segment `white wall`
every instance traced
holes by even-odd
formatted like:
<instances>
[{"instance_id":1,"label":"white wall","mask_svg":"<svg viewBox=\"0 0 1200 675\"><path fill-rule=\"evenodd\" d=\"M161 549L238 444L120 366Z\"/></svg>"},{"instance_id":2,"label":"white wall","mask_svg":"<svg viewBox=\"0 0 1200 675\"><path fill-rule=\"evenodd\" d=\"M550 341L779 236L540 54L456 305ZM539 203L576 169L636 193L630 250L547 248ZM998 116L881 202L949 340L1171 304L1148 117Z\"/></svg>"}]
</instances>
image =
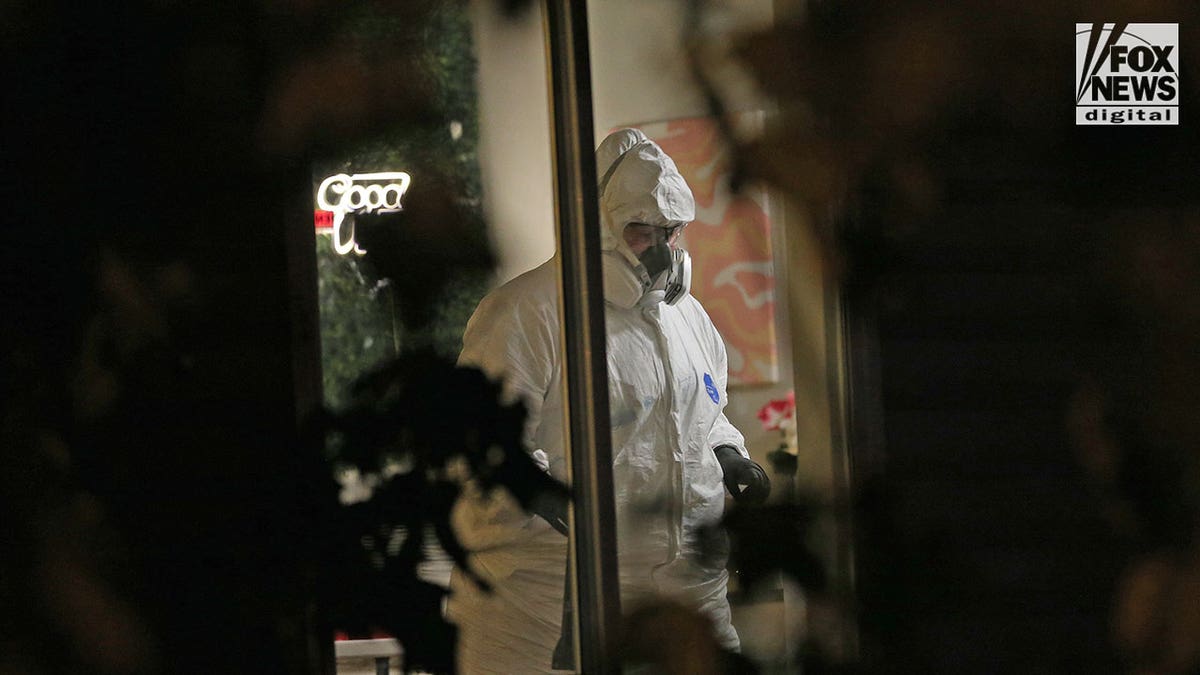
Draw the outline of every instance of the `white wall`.
<instances>
[{"instance_id":1,"label":"white wall","mask_svg":"<svg viewBox=\"0 0 1200 675\"><path fill-rule=\"evenodd\" d=\"M498 283L540 264L553 255L555 247L552 158L546 57L539 3L518 22L504 16L495 0L471 0L470 7L478 65L478 100L480 123L480 159L483 178L484 206L498 260Z\"/></svg>"}]
</instances>

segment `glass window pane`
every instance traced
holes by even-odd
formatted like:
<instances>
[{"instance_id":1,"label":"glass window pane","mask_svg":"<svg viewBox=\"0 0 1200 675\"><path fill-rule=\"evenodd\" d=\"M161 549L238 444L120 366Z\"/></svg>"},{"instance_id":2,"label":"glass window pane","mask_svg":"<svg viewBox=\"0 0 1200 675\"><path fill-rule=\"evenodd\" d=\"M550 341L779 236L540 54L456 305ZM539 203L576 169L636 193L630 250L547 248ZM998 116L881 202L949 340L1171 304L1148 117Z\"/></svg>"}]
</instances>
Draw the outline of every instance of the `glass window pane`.
<instances>
[{"instance_id":1,"label":"glass window pane","mask_svg":"<svg viewBox=\"0 0 1200 675\"><path fill-rule=\"evenodd\" d=\"M315 221L325 405L332 419L326 451L335 465L344 506L337 525L350 550L337 566L349 589L330 602L340 669L352 671L367 659L390 659L393 666L442 672L457 660L461 672L534 672L551 670L551 655L560 641L570 516L565 485L569 480L561 436L564 417L558 312L560 273L556 257L554 200L543 27L536 11L514 19L495 2L428 6L415 15L399 16L399 8L347 8L337 19L357 71L389 77L396 74L394 58L407 58L426 95L394 120L338 139L312 164L312 207ZM404 40L410 51L397 56L395 40Z\"/></svg>"},{"instance_id":2,"label":"glass window pane","mask_svg":"<svg viewBox=\"0 0 1200 675\"><path fill-rule=\"evenodd\" d=\"M691 20L684 4L614 2L589 5L596 158L598 245L604 283L591 300L605 303L600 331L607 356L595 372L608 391L605 429L590 429L612 444L610 497L615 505L620 596L634 635L641 620L653 622L676 601L714 623L709 645L766 664L785 662L802 637L803 599L775 573L751 588L730 561L728 537L720 527L724 515L764 498L770 483L772 505L791 500L795 475L821 476L830 443L824 287L789 281L787 260L802 260L803 243L784 236L784 205L755 187L734 195L727 184L733 166L724 135L690 73L681 35ZM471 5L466 28L478 71L470 110L446 125L444 142L430 161L428 136L392 135L314 166L313 185L318 232L326 404L335 409L348 404L353 377L375 364L424 346L502 382L505 402L520 402L529 414L521 435L522 469L571 484L568 438L570 414L568 349L581 326L564 323L563 244L557 237L556 188L562 188L547 82L547 24L537 5L514 17L482 1ZM570 506L538 494L533 473L495 491L473 479L450 520L474 570L493 590L483 591L435 546L429 545L420 578L452 588L446 615L459 629L457 660L463 671L539 672L577 651L578 620L598 617L598 604L575 605L567 553L573 549ZM448 283L421 285L422 276L407 268L397 277L375 276L370 240L391 195L401 201L396 223L421 223L428 196L445 193L445 151L470 170L452 202L476 214L469 227L422 235L434 248L404 249L422 238L378 238L375 251L404 251L401 259L432 279L453 267L455 246L482 234L496 256L482 273L456 269ZM734 87L721 91L737 113L728 117L737 133L752 133L767 123L767 105ZM757 2L702 20L717 31L771 22L770 2ZM795 395L794 373L813 375Z\"/></svg>"},{"instance_id":3,"label":"glass window pane","mask_svg":"<svg viewBox=\"0 0 1200 675\"><path fill-rule=\"evenodd\" d=\"M492 287L476 309L465 332L461 359L504 381L506 395L523 403L528 414L523 437L525 448L541 470L567 485L571 479L566 442L567 411L563 333L560 310L561 262L557 252L550 107L547 92L544 24L536 6L517 18L503 13L495 3L477 3L472 7L476 48L479 60L480 158L489 234L497 257ZM458 663L463 672L550 673L556 662L570 669L575 650L573 630L563 630L564 616L573 616L568 603L573 585L568 572L570 504L546 494L523 510L509 495L496 495L460 502L458 523L472 550L471 561L493 589L487 594L455 574L448 613L459 629Z\"/></svg>"},{"instance_id":4,"label":"glass window pane","mask_svg":"<svg viewBox=\"0 0 1200 675\"><path fill-rule=\"evenodd\" d=\"M734 509L745 509L752 520L769 517L748 509L770 491L766 508L791 501L798 456L815 462L820 452L800 453L796 419L803 419L807 434L829 432L824 382L814 378L810 392L795 392L793 372L827 367L823 344L794 353L797 338L824 337L823 286L788 285L789 246L783 230L785 206L754 185L735 194L728 183L734 167L725 133L752 135L763 127L769 108L745 79L725 66L705 71L730 114L720 124L694 74L688 41L719 64L724 41L737 31L771 25L773 2L705 3L705 13L693 16L697 3L641 3L631 0L589 2L595 135L601 144L597 172L602 176L600 204L609 250L605 251L610 395L622 602L635 635L678 602L713 622L709 644L768 666L788 662L802 638L803 600L776 572L750 586L730 555L727 533L717 525ZM795 334L789 290L806 294L804 309L817 319L802 336ZM677 239L641 237L643 224L668 228L687 223ZM672 646L665 640L643 655L647 661L665 657ZM742 547L772 544L741 541Z\"/></svg>"}]
</instances>

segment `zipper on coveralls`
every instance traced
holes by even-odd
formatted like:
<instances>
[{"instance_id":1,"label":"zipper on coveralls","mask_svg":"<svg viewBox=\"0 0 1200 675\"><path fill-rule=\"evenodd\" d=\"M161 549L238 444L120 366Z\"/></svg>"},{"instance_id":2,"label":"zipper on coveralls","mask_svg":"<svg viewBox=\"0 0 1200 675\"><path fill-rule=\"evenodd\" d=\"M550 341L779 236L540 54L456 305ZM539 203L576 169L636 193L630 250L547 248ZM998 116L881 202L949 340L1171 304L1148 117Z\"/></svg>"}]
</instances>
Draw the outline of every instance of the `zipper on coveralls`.
<instances>
[{"instance_id":1,"label":"zipper on coveralls","mask_svg":"<svg viewBox=\"0 0 1200 675\"><path fill-rule=\"evenodd\" d=\"M673 467L670 484L671 494L668 500L668 548L667 557L659 567L673 563L681 554L682 509L683 493L684 452L682 447L674 447L679 445L678 434L673 434L672 445L670 449L670 457ZM651 315L663 358L661 365L664 399L667 405L668 423L674 424L673 416L675 401L673 386L674 379L669 350L662 319L662 308L658 306L656 313L648 309L647 314Z\"/></svg>"}]
</instances>

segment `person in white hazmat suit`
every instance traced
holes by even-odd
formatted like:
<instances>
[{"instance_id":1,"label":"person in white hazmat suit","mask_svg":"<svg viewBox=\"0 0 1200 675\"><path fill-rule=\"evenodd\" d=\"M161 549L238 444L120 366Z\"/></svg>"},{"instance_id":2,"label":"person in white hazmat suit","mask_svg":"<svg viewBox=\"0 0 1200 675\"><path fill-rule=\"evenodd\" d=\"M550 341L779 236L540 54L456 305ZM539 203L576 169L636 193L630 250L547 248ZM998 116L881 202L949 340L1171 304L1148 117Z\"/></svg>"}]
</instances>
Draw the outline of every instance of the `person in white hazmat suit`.
<instances>
[{"instance_id":1,"label":"person in white hazmat suit","mask_svg":"<svg viewBox=\"0 0 1200 675\"><path fill-rule=\"evenodd\" d=\"M697 528L717 522L723 515L726 485L742 500L762 502L770 488L765 471L749 459L742 434L725 418L727 367L725 345L700 303L688 293L691 260L674 243L680 229L694 219L696 202L671 158L639 130L623 129L607 137L597 149L611 423L620 587L624 607L651 595L678 598L711 617L719 644L734 651L740 647L727 600L727 572L721 564L699 560ZM485 496L469 488L453 512L453 523L477 570L495 587L488 595L459 573L452 574L447 616L459 626L458 666L461 673L551 673L551 655L560 636L567 539L544 518L526 514L502 489ZM522 398L528 409L526 441L536 460L558 479L566 481L562 387L564 367L559 337L557 260L552 259L485 296L467 324L459 365L475 365L494 378L502 378L507 395Z\"/></svg>"}]
</instances>

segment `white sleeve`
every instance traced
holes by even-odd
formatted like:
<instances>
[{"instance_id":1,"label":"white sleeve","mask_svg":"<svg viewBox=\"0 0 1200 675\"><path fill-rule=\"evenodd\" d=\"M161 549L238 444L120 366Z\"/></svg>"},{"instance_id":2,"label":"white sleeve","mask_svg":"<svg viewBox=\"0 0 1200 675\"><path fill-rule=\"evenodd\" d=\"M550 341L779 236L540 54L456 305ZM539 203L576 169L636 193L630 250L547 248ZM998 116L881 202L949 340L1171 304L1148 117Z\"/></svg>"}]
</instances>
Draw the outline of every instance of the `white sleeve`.
<instances>
[{"instance_id":1,"label":"white sleeve","mask_svg":"<svg viewBox=\"0 0 1200 675\"><path fill-rule=\"evenodd\" d=\"M485 297L469 320L463 339L463 348L458 360L459 366L476 366L489 377L502 381L505 402L523 401L527 415L524 437L527 449L534 450L533 440L541 419L541 409L550 385L556 361L555 340L557 327L549 310L527 300L503 287Z\"/></svg>"},{"instance_id":2,"label":"white sleeve","mask_svg":"<svg viewBox=\"0 0 1200 675\"><path fill-rule=\"evenodd\" d=\"M525 447L537 461L546 457L533 442L540 423L542 405L549 387L556 357L553 338L557 326L538 319L543 308L509 288L501 287L484 298L469 320L465 331L458 366L479 368L488 377L502 381L502 396L506 402L523 401L527 414L523 437ZM512 496L504 489L484 494L472 480L455 504L451 518L456 534L467 549L474 552L491 551L489 573L499 577L508 576L516 564L499 552L514 542L552 527L523 511Z\"/></svg>"}]
</instances>

